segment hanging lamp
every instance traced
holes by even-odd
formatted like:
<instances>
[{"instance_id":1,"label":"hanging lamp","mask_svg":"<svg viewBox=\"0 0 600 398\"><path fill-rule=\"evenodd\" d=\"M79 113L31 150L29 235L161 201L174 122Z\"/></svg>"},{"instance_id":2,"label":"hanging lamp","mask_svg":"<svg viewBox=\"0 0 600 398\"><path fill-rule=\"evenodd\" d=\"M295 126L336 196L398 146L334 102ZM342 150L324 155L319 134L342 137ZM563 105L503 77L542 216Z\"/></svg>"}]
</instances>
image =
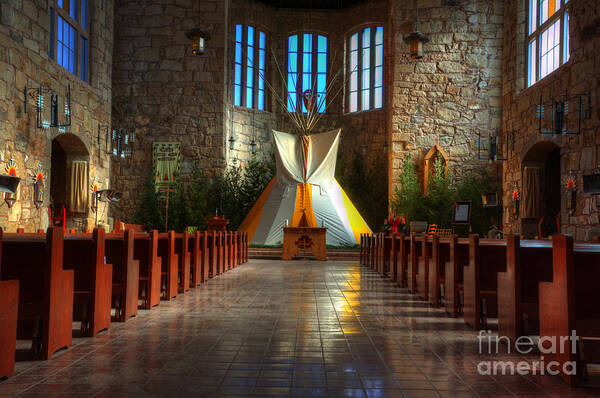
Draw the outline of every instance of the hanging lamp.
<instances>
[{"instance_id":1,"label":"hanging lamp","mask_svg":"<svg viewBox=\"0 0 600 398\"><path fill-rule=\"evenodd\" d=\"M412 59L421 59L423 56L423 45L431 40L427 35L426 35L418 30L418 0L414 0L415 8L415 29L416 30L404 37L405 42L410 45L410 54Z\"/></svg>"}]
</instances>

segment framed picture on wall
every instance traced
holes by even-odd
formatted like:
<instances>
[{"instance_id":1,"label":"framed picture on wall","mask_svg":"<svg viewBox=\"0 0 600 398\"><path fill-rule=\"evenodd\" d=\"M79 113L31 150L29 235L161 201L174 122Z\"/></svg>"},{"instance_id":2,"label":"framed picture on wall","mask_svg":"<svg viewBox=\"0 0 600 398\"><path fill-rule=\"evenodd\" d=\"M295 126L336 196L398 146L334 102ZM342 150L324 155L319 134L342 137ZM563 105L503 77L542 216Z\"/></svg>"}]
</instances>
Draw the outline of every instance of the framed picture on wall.
<instances>
[{"instance_id":1,"label":"framed picture on wall","mask_svg":"<svg viewBox=\"0 0 600 398\"><path fill-rule=\"evenodd\" d=\"M472 205L471 201L456 201L453 206L453 211L452 224L470 224L471 213L471 209Z\"/></svg>"}]
</instances>

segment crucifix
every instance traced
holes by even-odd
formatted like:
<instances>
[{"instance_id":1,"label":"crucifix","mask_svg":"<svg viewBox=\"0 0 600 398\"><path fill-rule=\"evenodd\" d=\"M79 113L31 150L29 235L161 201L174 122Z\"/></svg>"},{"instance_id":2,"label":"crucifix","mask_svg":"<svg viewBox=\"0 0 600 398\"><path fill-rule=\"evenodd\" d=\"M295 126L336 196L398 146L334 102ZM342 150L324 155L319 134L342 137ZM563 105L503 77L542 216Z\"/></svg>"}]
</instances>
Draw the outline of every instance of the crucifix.
<instances>
[{"instance_id":1,"label":"crucifix","mask_svg":"<svg viewBox=\"0 0 600 398\"><path fill-rule=\"evenodd\" d=\"M167 180L165 188L163 187L159 188L159 192L164 192L166 196L165 207L165 232L168 232L168 222L169 204L169 200L170 192L176 192L176 189L170 189L170 184Z\"/></svg>"}]
</instances>

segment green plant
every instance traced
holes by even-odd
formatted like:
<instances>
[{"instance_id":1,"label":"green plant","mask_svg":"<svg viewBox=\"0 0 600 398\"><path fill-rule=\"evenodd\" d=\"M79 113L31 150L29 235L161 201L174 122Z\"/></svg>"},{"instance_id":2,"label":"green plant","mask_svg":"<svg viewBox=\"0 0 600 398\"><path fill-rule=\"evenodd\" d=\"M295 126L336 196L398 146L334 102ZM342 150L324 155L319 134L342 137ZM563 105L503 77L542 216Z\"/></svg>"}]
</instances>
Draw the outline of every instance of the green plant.
<instances>
[{"instance_id":1,"label":"green plant","mask_svg":"<svg viewBox=\"0 0 600 398\"><path fill-rule=\"evenodd\" d=\"M161 209L161 201L159 197L159 194L156 190L154 177L153 173L149 173L143 188L141 195L141 202L135 214L135 223L144 225L147 230L156 229L161 231L164 227L164 205Z\"/></svg>"}]
</instances>

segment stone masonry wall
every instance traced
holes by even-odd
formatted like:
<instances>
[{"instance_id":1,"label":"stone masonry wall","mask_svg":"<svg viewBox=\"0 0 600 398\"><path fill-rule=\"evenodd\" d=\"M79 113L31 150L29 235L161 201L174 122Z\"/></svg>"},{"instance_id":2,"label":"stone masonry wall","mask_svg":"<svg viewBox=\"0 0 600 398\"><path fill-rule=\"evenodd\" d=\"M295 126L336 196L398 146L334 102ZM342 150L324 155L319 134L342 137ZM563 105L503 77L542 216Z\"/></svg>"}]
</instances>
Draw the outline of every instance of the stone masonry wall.
<instances>
[{"instance_id":1,"label":"stone masonry wall","mask_svg":"<svg viewBox=\"0 0 600 398\"><path fill-rule=\"evenodd\" d=\"M511 216L509 209L515 184L522 190L522 170L525 157L533 153L532 148L538 144L560 148L561 218L561 232L571 234L577 239L585 239L587 231L599 225L599 210L594 197L582 194L583 175L597 173L600 168L600 29L600 3L595 0L569 1L570 31L570 60L554 72L529 88L525 87L526 66L525 57L526 2L522 0L505 1L503 80L502 94L504 99L503 128L504 134L516 131L515 142L508 161L503 164L504 201L505 213L504 225L507 232L531 234L524 220ZM568 89L570 95L591 93L591 118L582 120L580 136L543 136L538 133L538 121L535 108L541 96L547 103L553 95L562 94ZM567 207L566 187L569 171L575 176L577 191L577 207L572 213Z\"/></svg>"},{"instance_id":2,"label":"stone masonry wall","mask_svg":"<svg viewBox=\"0 0 600 398\"><path fill-rule=\"evenodd\" d=\"M409 45L404 43L403 37L414 30L415 15L413 2L394 0L390 12L393 23L393 52L391 128L390 181L392 194L397 184L403 161L409 154L420 168L423 156L436 143L436 138L450 158L450 173L459 173L468 168L481 167L477 151L477 134L487 136L488 132L495 132L500 128L502 99L501 94L502 80L501 67L503 24L503 2L491 0L471 0L459 2L457 6L447 5L447 1L436 0L419 1L419 20L418 29L429 36L431 41L424 46L424 58L417 60L410 59Z\"/></svg>"},{"instance_id":3,"label":"stone masonry wall","mask_svg":"<svg viewBox=\"0 0 600 398\"><path fill-rule=\"evenodd\" d=\"M116 162L112 170L113 186L124 193L121 203L115 207L116 216L133 222L133 215L139 204L139 193L149 175L152 165L152 142L157 141L177 141L182 143L182 173L191 173L196 166L209 173L215 173L224 168L226 138L224 128L228 107L223 93L228 77L223 72L227 55L227 35L226 22L228 17L229 1L213 0L121 0L118 5L115 14L115 50L113 70L113 102L115 110L111 126L135 131L137 141L133 157L124 161ZM212 37L206 43L207 52L199 57L191 53L191 40L186 37L185 32L195 27L199 27L209 32Z\"/></svg>"},{"instance_id":4,"label":"stone masonry wall","mask_svg":"<svg viewBox=\"0 0 600 398\"><path fill-rule=\"evenodd\" d=\"M48 206L50 202L52 141L57 137L73 142L82 141L88 154L82 158L89 161L89 182L96 181L101 189L109 187L109 168L110 160L97 146L98 125L106 126L109 122L111 113L111 89L113 26L113 1L99 0L91 2L90 49L89 54L90 70L89 85L64 69L48 56L50 20L48 2L40 0L24 0L20 1L1 1L0 6L0 173L4 174L6 165L12 157L17 165L20 181L15 205L10 210L4 200L4 194L0 194L0 225L5 231L12 232L22 226L27 233L48 227ZM41 85L52 89L64 98L69 84L71 89L72 115L72 125L62 133L55 128L43 129L36 128L35 98L29 98L28 113L24 112L24 87L37 87ZM33 177L40 164L46 178L43 204L38 210L33 203ZM87 215L77 227L90 229L94 224L94 213L90 210ZM101 205L99 219L106 220L106 206ZM50 103L47 95L46 104Z\"/></svg>"}]
</instances>

